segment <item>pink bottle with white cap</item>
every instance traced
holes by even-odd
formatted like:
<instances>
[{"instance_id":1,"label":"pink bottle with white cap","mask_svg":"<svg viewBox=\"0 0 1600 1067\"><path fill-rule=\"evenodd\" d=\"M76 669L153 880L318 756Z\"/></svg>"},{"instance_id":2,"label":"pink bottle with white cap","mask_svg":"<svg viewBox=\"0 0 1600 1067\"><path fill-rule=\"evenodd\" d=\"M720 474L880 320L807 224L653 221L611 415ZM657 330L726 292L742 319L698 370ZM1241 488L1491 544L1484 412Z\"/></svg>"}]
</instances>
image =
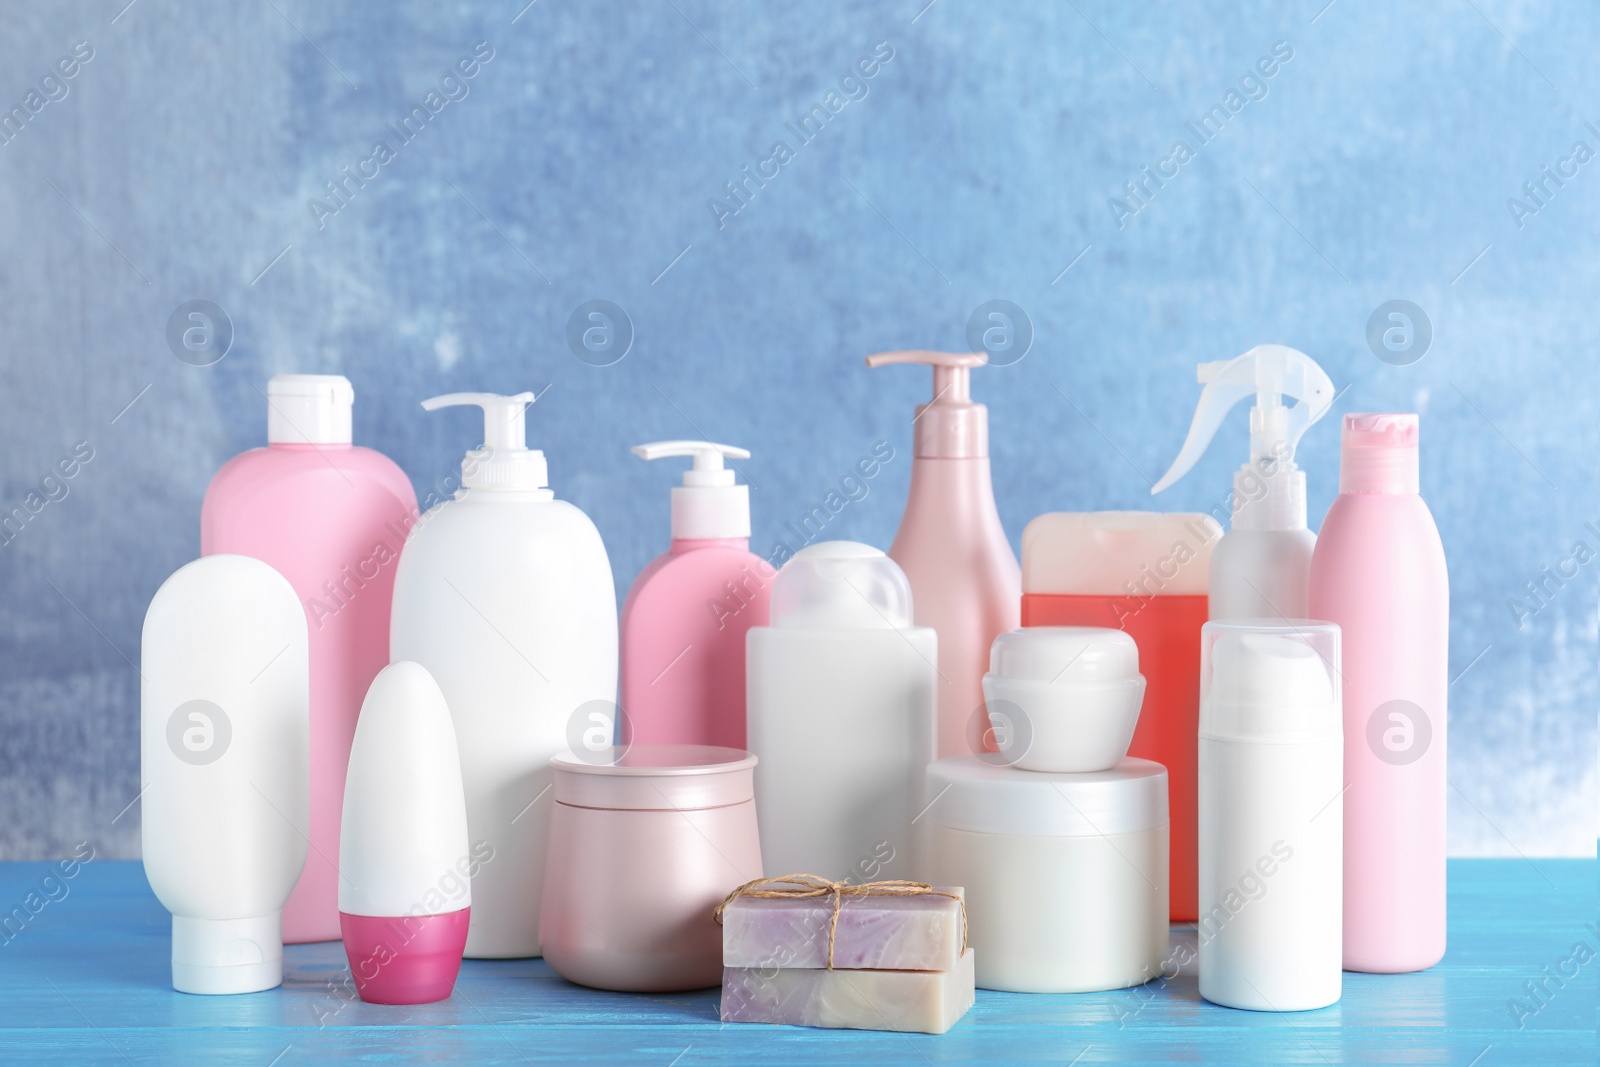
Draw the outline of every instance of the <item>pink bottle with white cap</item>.
<instances>
[{"instance_id":1,"label":"pink bottle with white cap","mask_svg":"<svg viewBox=\"0 0 1600 1067\"><path fill-rule=\"evenodd\" d=\"M309 634L310 706L310 847L302 873L282 912L283 942L287 944L339 939L337 864L345 775L358 713L370 682L388 662L389 619L396 563L417 512L416 494L403 471L385 455L352 444L351 414L353 391L348 379L337 375L277 375L268 384L267 447L243 452L224 465L206 489L201 518L201 554L233 553L261 559L287 578L305 609Z\"/></svg>"},{"instance_id":2,"label":"pink bottle with white cap","mask_svg":"<svg viewBox=\"0 0 1600 1067\"><path fill-rule=\"evenodd\" d=\"M622 608L620 635L620 688L628 741L640 744L688 744L746 748L746 633L753 627L767 625L774 567L749 550L750 523L749 486L735 483L735 472L725 466L725 459L749 459L745 449L710 442L674 440L636 446L631 450L643 460L692 456L694 465L671 491L671 540L669 550L654 560L636 577ZM591 737L611 743L603 732Z\"/></svg>"},{"instance_id":3,"label":"pink bottle with white cap","mask_svg":"<svg viewBox=\"0 0 1600 1067\"><path fill-rule=\"evenodd\" d=\"M1324 520L1311 563L1309 604L1312 618L1338 623L1342 630L1345 777L1343 965L1346 970L1389 973L1423 970L1443 958L1446 938L1446 723L1449 591L1444 549L1431 514L1419 494L1417 414L1354 414L1344 417L1339 494Z\"/></svg>"},{"instance_id":4,"label":"pink bottle with white cap","mask_svg":"<svg viewBox=\"0 0 1600 1067\"><path fill-rule=\"evenodd\" d=\"M989 457L987 407L970 399L970 371L988 361L983 353L957 354L926 351L899 351L867 356L868 367L910 363L929 365L933 370L933 399L917 407L914 419L914 456L907 505L889 555L910 580L916 625L930 627L938 633L938 699L937 758L966 755L982 748L988 726L981 681L989 666L990 648L996 636L1021 625L1021 570L999 518L994 498Z\"/></svg>"}]
</instances>

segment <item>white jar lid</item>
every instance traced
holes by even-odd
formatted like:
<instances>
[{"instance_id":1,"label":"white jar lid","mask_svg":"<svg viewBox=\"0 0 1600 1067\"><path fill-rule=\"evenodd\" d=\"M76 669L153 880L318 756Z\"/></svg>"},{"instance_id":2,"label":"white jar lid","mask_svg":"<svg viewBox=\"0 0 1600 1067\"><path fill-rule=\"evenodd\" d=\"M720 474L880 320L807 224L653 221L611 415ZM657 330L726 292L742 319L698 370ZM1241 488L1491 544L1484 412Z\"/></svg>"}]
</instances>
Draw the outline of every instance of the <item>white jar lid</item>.
<instances>
[{"instance_id":1,"label":"white jar lid","mask_svg":"<svg viewBox=\"0 0 1600 1067\"><path fill-rule=\"evenodd\" d=\"M1049 682L1100 683L1123 681L1139 676L1138 646L1129 634L1118 629L1078 626L1036 626L1015 629L998 634L991 647L989 672L998 677Z\"/></svg>"},{"instance_id":2,"label":"white jar lid","mask_svg":"<svg viewBox=\"0 0 1600 1067\"><path fill-rule=\"evenodd\" d=\"M1112 836L1156 828L1168 824L1168 773L1160 763L1128 757L1109 771L1078 773L1047 773L1002 766L971 755L939 759L927 767L927 791L932 800L924 816L934 825L971 832L1025 836L1067 837Z\"/></svg>"}]
</instances>

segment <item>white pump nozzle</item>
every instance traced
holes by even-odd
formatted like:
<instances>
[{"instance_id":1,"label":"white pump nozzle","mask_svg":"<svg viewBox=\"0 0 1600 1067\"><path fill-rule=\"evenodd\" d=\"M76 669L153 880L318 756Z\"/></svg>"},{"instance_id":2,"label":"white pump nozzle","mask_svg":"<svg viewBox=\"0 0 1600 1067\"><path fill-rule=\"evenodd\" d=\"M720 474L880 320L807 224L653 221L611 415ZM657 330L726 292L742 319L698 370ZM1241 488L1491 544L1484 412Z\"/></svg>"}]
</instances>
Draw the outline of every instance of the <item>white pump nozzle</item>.
<instances>
[{"instance_id":1,"label":"white pump nozzle","mask_svg":"<svg viewBox=\"0 0 1600 1067\"><path fill-rule=\"evenodd\" d=\"M527 407L535 401L535 393L525 392L510 396L488 393L458 393L439 396L421 402L424 410L433 411L445 407L475 405L484 409L484 446L467 452L462 462L462 484L467 488L522 490L541 490L547 487L547 469L543 452L526 448L525 414Z\"/></svg>"},{"instance_id":2,"label":"white pump nozzle","mask_svg":"<svg viewBox=\"0 0 1600 1067\"><path fill-rule=\"evenodd\" d=\"M1251 412L1251 451L1249 461L1235 474L1234 521L1235 528L1288 529L1305 527L1304 474L1295 467L1293 455L1304 432L1330 409L1335 393L1331 380L1310 356L1284 345L1259 345L1235 359L1199 364L1197 378L1205 386L1183 446L1169 471L1150 489L1153 495L1171 486L1194 466L1234 405L1251 396L1256 400ZM1283 406L1283 396L1298 400L1292 408Z\"/></svg>"},{"instance_id":3,"label":"white pump nozzle","mask_svg":"<svg viewBox=\"0 0 1600 1067\"><path fill-rule=\"evenodd\" d=\"M702 441L672 440L634 446L630 451L647 461L671 457L694 457L693 468L684 472L682 485L671 490L671 535L674 540L748 538L750 530L748 485L736 485L734 471L725 469L724 458L748 459L751 453L738 447Z\"/></svg>"}]
</instances>

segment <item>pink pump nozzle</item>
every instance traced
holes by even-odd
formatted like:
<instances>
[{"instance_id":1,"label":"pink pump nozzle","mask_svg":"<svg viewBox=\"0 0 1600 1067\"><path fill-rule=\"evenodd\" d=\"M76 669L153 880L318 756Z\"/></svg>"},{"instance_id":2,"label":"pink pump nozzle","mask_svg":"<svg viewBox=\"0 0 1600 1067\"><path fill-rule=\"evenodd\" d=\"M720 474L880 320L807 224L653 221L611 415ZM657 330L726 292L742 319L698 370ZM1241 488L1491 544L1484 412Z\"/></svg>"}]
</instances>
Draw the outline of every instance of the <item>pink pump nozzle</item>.
<instances>
[{"instance_id":1,"label":"pink pump nozzle","mask_svg":"<svg viewBox=\"0 0 1600 1067\"><path fill-rule=\"evenodd\" d=\"M933 367L934 396L930 401L918 406L915 418L914 451L918 458L981 458L987 456L987 408L971 400L970 371L989 362L985 353L949 353L921 350L905 350L868 355L865 361L870 368L895 364L921 364Z\"/></svg>"}]
</instances>

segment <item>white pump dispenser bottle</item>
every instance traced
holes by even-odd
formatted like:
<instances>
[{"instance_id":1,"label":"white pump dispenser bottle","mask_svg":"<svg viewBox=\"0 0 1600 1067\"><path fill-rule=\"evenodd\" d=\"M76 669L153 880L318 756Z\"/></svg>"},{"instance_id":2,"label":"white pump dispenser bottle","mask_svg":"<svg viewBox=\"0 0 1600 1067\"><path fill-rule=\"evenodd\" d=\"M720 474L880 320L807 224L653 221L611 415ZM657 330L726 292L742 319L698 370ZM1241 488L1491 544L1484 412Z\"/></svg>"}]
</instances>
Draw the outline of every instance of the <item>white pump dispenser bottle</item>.
<instances>
[{"instance_id":1,"label":"white pump dispenser bottle","mask_svg":"<svg viewBox=\"0 0 1600 1067\"><path fill-rule=\"evenodd\" d=\"M616 601L610 565L600 535L586 514L548 489L545 456L525 445L524 416L533 394L459 393L424 401L425 410L476 404L484 411L484 447L470 451L462 461L462 490L421 517L407 540L397 569L391 633L391 659L417 661L437 680L449 706L459 746L470 840L493 854L472 876L470 926L464 955L478 959L539 956L538 923L550 811L551 757L569 749L569 729L575 721L588 728L592 711L614 718L618 659Z\"/></svg>"},{"instance_id":2,"label":"white pump dispenser bottle","mask_svg":"<svg viewBox=\"0 0 1600 1067\"><path fill-rule=\"evenodd\" d=\"M1330 409L1336 391L1326 373L1306 354L1280 344L1259 345L1235 359L1199 364L1197 378L1204 388L1182 449L1168 472L1151 488L1152 495L1170 487L1194 466L1234 405L1252 396L1250 459L1236 471L1231 499L1232 524L1212 553L1209 582L1209 618L1306 618L1310 563L1316 537L1307 527L1305 475L1294 463L1294 452L1304 432ZM1300 401L1290 408L1283 405L1284 396Z\"/></svg>"}]
</instances>

